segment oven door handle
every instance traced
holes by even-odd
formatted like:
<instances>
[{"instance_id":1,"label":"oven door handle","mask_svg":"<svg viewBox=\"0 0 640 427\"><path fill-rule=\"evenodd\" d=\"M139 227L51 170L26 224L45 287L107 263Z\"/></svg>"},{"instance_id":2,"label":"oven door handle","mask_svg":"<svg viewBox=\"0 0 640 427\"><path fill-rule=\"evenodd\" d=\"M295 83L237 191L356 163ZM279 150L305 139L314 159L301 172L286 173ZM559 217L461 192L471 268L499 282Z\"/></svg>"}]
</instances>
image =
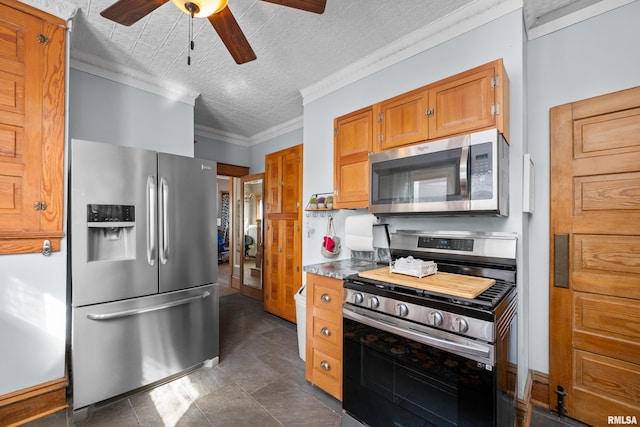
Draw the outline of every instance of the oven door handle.
<instances>
[{"instance_id":1,"label":"oven door handle","mask_svg":"<svg viewBox=\"0 0 640 427\"><path fill-rule=\"evenodd\" d=\"M404 328L391 321L355 312L350 307L344 306L343 311L344 317L384 331L396 334L422 343L428 345L432 345L441 349L451 351L460 354L466 354L481 357L487 359L490 357L490 349L464 344L458 343L445 339L434 337L428 334L424 331L413 328Z\"/></svg>"}]
</instances>

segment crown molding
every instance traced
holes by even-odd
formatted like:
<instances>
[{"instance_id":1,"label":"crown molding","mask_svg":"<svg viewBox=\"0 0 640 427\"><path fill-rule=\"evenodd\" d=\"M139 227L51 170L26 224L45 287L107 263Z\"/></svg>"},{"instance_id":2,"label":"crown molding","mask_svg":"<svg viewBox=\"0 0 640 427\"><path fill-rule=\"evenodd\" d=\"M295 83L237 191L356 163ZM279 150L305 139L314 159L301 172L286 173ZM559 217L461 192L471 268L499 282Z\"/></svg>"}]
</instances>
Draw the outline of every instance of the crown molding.
<instances>
[{"instance_id":1,"label":"crown molding","mask_svg":"<svg viewBox=\"0 0 640 427\"><path fill-rule=\"evenodd\" d=\"M251 146L250 138L229 132L219 130L214 128L208 127L203 125L195 124L194 127L194 132L195 136L201 136L210 139L226 143L234 144L239 145L246 147Z\"/></svg>"},{"instance_id":2,"label":"crown molding","mask_svg":"<svg viewBox=\"0 0 640 427\"><path fill-rule=\"evenodd\" d=\"M195 100L200 94L200 93L180 85L158 80L152 80L143 73L134 69L106 61L94 55L82 54L75 53L72 56L70 63L71 68L86 72L91 74L161 96L193 106L195 105Z\"/></svg>"},{"instance_id":3,"label":"crown molding","mask_svg":"<svg viewBox=\"0 0 640 427\"><path fill-rule=\"evenodd\" d=\"M602 0L591 5L581 8L576 4L571 4L552 13L546 15L540 18L527 29L527 37L529 41L546 35L612 10L630 3L636 0Z\"/></svg>"},{"instance_id":4,"label":"crown molding","mask_svg":"<svg viewBox=\"0 0 640 427\"><path fill-rule=\"evenodd\" d=\"M272 127L264 131L254 135L250 139L250 145L257 145L264 142L277 137L294 131L303 128L303 116L299 116L295 118L288 121Z\"/></svg>"},{"instance_id":5,"label":"crown molding","mask_svg":"<svg viewBox=\"0 0 640 427\"><path fill-rule=\"evenodd\" d=\"M305 105L339 89L431 48L436 46L483 25L514 11L522 8L522 0L478 0L426 26L356 62L320 81L300 91Z\"/></svg>"},{"instance_id":6,"label":"crown molding","mask_svg":"<svg viewBox=\"0 0 640 427\"><path fill-rule=\"evenodd\" d=\"M28 5L64 20L67 21L73 17L77 13L77 8L63 1L57 0L17 0L22 3Z\"/></svg>"},{"instance_id":7,"label":"crown molding","mask_svg":"<svg viewBox=\"0 0 640 427\"><path fill-rule=\"evenodd\" d=\"M221 142L239 145L246 147L254 146L267 141L302 128L303 126L303 116L298 117L283 123L272 127L251 137L246 137L232 133L218 130L214 128L196 124L194 132L196 136L201 136Z\"/></svg>"}]
</instances>

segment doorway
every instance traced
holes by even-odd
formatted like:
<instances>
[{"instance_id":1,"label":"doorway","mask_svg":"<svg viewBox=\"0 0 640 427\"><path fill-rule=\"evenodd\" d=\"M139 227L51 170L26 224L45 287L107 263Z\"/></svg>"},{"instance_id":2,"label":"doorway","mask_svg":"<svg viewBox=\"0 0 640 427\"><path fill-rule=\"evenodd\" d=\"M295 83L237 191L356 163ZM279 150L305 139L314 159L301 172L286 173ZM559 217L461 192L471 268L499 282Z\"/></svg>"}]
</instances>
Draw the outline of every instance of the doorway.
<instances>
[{"instance_id":1,"label":"doorway","mask_svg":"<svg viewBox=\"0 0 640 427\"><path fill-rule=\"evenodd\" d=\"M591 425L607 425L612 419L635 420L640 411L640 287L640 87L555 107L550 111L550 284L549 293L550 331L549 402L552 409Z\"/></svg>"},{"instance_id":2,"label":"doorway","mask_svg":"<svg viewBox=\"0 0 640 427\"><path fill-rule=\"evenodd\" d=\"M241 292L246 295L262 301L263 295L262 287L263 277L263 191L264 173L245 176L241 180L242 202L242 225L243 235L242 239L243 245L240 256L241 272Z\"/></svg>"}]
</instances>

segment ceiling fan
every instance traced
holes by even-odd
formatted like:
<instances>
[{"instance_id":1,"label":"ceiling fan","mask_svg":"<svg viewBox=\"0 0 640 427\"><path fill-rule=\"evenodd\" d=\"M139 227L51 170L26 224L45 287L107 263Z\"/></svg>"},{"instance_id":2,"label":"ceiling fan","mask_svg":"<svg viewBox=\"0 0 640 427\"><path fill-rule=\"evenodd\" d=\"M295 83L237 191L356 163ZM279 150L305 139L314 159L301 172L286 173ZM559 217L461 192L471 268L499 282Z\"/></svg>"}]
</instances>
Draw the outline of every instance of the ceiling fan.
<instances>
[{"instance_id":1,"label":"ceiling fan","mask_svg":"<svg viewBox=\"0 0 640 427\"><path fill-rule=\"evenodd\" d=\"M227 5L228 0L171 0L180 9L192 17L207 17L237 64L242 64L256 59L256 55ZM118 0L100 13L104 17L121 25L130 26L170 0ZM321 14L325 11L326 0L261 0L267 2L315 13Z\"/></svg>"}]
</instances>

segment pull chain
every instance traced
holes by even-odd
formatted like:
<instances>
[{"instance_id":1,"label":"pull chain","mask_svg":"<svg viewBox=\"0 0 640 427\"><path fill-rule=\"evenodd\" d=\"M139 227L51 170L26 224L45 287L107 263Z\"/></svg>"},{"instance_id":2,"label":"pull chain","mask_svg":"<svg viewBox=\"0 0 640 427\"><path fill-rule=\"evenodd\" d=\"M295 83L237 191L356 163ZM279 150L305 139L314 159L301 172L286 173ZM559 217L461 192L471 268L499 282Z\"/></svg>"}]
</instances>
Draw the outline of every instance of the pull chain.
<instances>
[{"instance_id":1,"label":"pull chain","mask_svg":"<svg viewBox=\"0 0 640 427\"><path fill-rule=\"evenodd\" d=\"M189 27L189 51L194 50L193 31L193 25L194 15L200 12L200 8L197 4L190 2L186 2L185 7L190 13L190 18L191 16ZM188 54L187 65L191 65L191 57L190 52Z\"/></svg>"}]
</instances>

